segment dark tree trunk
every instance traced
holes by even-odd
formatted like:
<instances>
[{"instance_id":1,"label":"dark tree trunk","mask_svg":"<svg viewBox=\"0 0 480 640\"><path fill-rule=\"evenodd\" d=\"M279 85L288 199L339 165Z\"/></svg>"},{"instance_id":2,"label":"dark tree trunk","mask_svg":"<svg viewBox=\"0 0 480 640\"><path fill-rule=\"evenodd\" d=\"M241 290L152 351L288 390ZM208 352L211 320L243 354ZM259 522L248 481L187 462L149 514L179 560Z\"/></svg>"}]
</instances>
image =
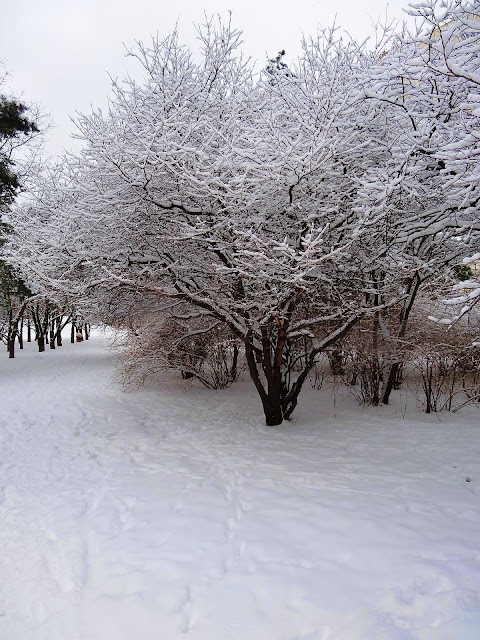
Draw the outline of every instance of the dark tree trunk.
<instances>
[{"instance_id":1,"label":"dark tree trunk","mask_svg":"<svg viewBox=\"0 0 480 640\"><path fill-rule=\"evenodd\" d=\"M42 335L38 335L37 338L38 348L39 352L44 352L45 350L45 335L41 334Z\"/></svg>"},{"instance_id":2,"label":"dark tree trunk","mask_svg":"<svg viewBox=\"0 0 480 640\"><path fill-rule=\"evenodd\" d=\"M49 343L50 349L55 349L56 347L55 325L55 321L53 319L50 324L50 338Z\"/></svg>"},{"instance_id":3,"label":"dark tree trunk","mask_svg":"<svg viewBox=\"0 0 480 640\"><path fill-rule=\"evenodd\" d=\"M11 350L10 346L11 338L12 340L13 326L13 312L11 308L9 311L8 328L6 344L7 352L9 353L9 357L15 357L11 355L10 354Z\"/></svg>"},{"instance_id":4,"label":"dark tree trunk","mask_svg":"<svg viewBox=\"0 0 480 640\"><path fill-rule=\"evenodd\" d=\"M31 322L30 318L28 318L27 323L27 342L31 343L32 339L31 330Z\"/></svg>"},{"instance_id":5,"label":"dark tree trunk","mask_svg":"<svg viewBox=\"0 0 480 640\"><path fill-rule=\"evenodd\" d=\"M267 400L263 402L263 407L267 426L275 426L279 425L283 422L284 418L280 400L274 395L269 396Z\"/></svg>"},{"instance_id":6,"label":"dark tree trunk","mask_svg":"<svg viewBox=\"0 0 480 640\"><path fill-rule=\"evenodd\" d=\"M254 350L249 341L245 343L245 352L250 375L260 396L265 416L266 422L268 426L274 426L280 424L283 420L283 416L280 406L274 407L271 398L269 398L261 380L257 366L258 355L258 351Z\"/></svg>"},{"instance_id":7,"label":"dark tree trunk","mask_svg":"<svg viewBox=\"0 0 480 640\"><path fill-rule=\"evenodd\" d=\"M75 342L76 331L76 327L74 322L72 322L71 325L71 343L74 344Z\"/></svg>"},{"instance_id":8,"label":"dark tree trunk","mask_svg":"<svg viewBox=\"0 0 480 640\"><path fill-rule=\"evenodd\" d=\"M378 337L380 325L379 322L379 314L377 311L374 315L373 321L372 354L371 370L369 373L371 377L371 404L377 407L380 403L380 392L381 370L379 358L378 343ZM375 305L378 306L378 300L376 295L375 298Z\"/></svg>"},{"instance_id":9,"label":"dark tree trunk","mask_svg":"<svg viewBox=\"0 0 480 640\"><path fill-rule=\"evenodd\" d=\"M402 363L396 362L391 365L383 394L382 401L384 404L388 404L389 400L392 390L400 388L399 384L401 379L401 375Z\"/></svg>"},{"instance_id":10,"label":"dark tree trunk","mask_svg":"<svg viewBox=\"0 0 480 640\"><path fill-rule=\"evenodd\" d=\"M409 297L407 305L400 315L400 324L397 336L398 338L403 339L405 335L409 317L411 312L422 281L418 273L417 273L410 283ZM396 362L391 365L387 378L385 386L382 392L382 400L383 404L388 404L391 393L393 389L398 389L401 381L402 367L402 362Z\"/></svg>"},{"instance_id":11,"label":"dark tree trunk","mask_svg":"<svg viewBox=\"0 0 480 640\"><path fill-rule=\"evenodd\" d=\"M53 336L52 339L56 342L56 346L61 347L62 345L62 338L61 334L62 330L66 323L62 323L63 317L63 315L52 321Z\"/></svg>"},{"instance_id":12,"label":"dark tree trunk","mask_svg":"<svg viewBox=\"0 0 480 640\"><path fill-rule=\"evenodd\" d=\"M233 349L233 354L232 363L230 371L230 376L231 380L235 381L237 379L238 369L238 360L239 350L238 345L234 342Z\"/></svg>"},{"instance_id":13,"label":"dark tree trunk","mask_svg":"<svg viewBox=\"0 0 480 640\"><path fill-rule=\"evenodd\" d=\"M23 322L23 314L27 306L28 301L24 301L21 307L14 318L11 310L9 316L9 327L7 339L7 349L9 354L9 358L14 358L15 346L15 341L18 337L22 349L24 344L21 341L21 337L19 334L19 323Z\"/></svg>"},{"instance_id":14,"label":"dark tree trunk","mask_svg":"<svg viewBox=\"0 0 480 640\"><path fill-rule=\"evenodd\" d=\"M267 354L262 354L263 367L266 379L266 389L262 381L259 373L255 351L250 342L245 342L245 352L250 375L258 391L262 404L267 426L276 426L282 423L284 418L283 414L281 398L280 371L276 375L275 368L275 364L270 362L268 366L265 358Z\"/></svg>"},{"instance_id":15,"label":"dark tree trunk","mask_svg":"<svg viewBox=\"0 0 480 640\"><path fill-rule=\"evenodd\" d=\"M267 426L276 426L290 419L297 405L299 395L311 369L315 364L317 355L344 338L362 316L351 316L345 323L332 332L317 346L305 355L305 366L292 384L290 378L292 364L289 357L287 335L287 323L281 325L277 321L277 326L269 332L265 327L262 331L260 339L255 342L252 331L248 333L244 342L246 358L250 375L261 399Z\"/></svg>"},{"instance_id":16,"label":"dark tree trunk","mask_svg":"<svg viewBox=\"0 0 480 640\"><path fill-rule=\"evenodd\" d=\"M9 358L14 358L15 356L15 348L16 332L12 331L9 338L8 343L8 347Z\"/></svg>"},{"instance_id":17,"label":"dark tree trunk","mask_svg":"<svg viewBox=\"0 0 480 640\"><path fill-rule=\"evenodd\" d=\"M22 349L24 348L23 339L23 324L24 326L23 317L20 322L20 328L18 332L18 338L19 348Z\"/></svg>"}]
</instances>

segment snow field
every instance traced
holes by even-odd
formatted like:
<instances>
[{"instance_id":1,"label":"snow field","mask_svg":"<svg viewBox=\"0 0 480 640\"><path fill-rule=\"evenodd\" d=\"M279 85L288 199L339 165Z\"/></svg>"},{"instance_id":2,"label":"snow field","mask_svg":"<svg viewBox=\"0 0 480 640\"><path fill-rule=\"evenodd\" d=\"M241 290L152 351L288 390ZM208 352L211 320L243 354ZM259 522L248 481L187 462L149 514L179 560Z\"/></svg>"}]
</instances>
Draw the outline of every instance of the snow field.
<instances>
[{"instance_id":1,"label":"snow field","mask_svg":"<svg viewBox=\"0 0 480 640\"><path fill-rule=\"evenodd\" d=\"M471 407L460 415L426 416L412 411L403 420L397 407L362 410L349 398L337 398L335 407L329 390L306 390L293 423L265 428L259 400L248 382L222 392L183 388L172 380L157 389L124 392L113 380L115 354L107 349L108 337L96 332L89 341L38 355L31 344L13 360L0 359L0 378L4 387L0 404L0 640L146 640L186 638L193 640L431 640L478 640L480 636L480 591L479 414Z\"/></svg>"}]
</instances>

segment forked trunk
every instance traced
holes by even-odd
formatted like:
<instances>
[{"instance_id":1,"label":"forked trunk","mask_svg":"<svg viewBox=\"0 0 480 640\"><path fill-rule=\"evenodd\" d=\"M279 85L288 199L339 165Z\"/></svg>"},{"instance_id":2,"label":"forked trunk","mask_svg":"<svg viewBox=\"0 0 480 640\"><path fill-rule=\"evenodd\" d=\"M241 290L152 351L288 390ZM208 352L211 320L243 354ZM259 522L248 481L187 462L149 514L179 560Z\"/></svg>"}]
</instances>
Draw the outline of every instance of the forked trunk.
<instances>
[{"instance_id":1,"label":"forked trunk","mask_svg":"<svg viewBox=\"0 0 480 640\"><path fill-rule=\"evenodd\" d=\"M277 321L277 326L272 330L263 329L258 339L254 340L252 331L248 332L244 342L246 358L250 375L261 399L267 426L279 426L283 421L290 419L296 407L300 393L307 378L316 361L318 354L343 339L361 318L361 314L351 316L341 326L334 330L320 343L303 356L305 365L294 381L290 379L293 365L289 352L287 334L287 324L281 324Z\"/></svg>"},{"instance_id":2,"label":"forked trunk","mask_svg":"<svg viewBox=\"0 0 480 640\"><path fill-rule=\"evenodd\" d=\"M267 426L276 426L282 423L284 418L282 405L281 392L280 377L275 370L275 363L266 364L265 358L268 354L262 353L263 367L265 378L265 385L261 378L258 366L258 350L255 352L250 342L245 342L245 352L250 375L260 396L265 416Z\"/></svg>"}]
</instances>

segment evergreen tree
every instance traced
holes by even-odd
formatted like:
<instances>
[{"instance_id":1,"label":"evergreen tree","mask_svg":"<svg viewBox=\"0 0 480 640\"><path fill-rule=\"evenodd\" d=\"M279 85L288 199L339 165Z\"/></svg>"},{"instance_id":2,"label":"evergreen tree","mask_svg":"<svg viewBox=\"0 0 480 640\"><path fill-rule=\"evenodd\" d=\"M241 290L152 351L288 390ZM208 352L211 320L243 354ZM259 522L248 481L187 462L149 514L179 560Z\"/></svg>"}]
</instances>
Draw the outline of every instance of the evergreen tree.
<instances>
[{"instance_id":1,"label":"evergreen tree","mask_svg":"<svg viewBox=\"0 0 480 640\"><path fill-rule=\"evenodd\" d=\"M28 142L32 135L39 131L35 122L26 115L28 108L21 102L15 99L0 95L0 251L6 237L11 231L10 225L4 221L3 216L13 202L21 187L19 177L15 169L15 163L13 159L14 151L25 142ZM19 309L24 309L23 302L32 294L12 267L0 259L0 338L7 343L12 358L13 356L13 346L18 330L18 319L16 315Z\"/></svg>"},{"instance_id":2,"label":"evergreen tree","mask_svg":"<svg viewBox=\"0 0 480 640\"><path fill-rule=\"evenodd\" d=\"M27 108L24 104L14 99L10 99L3 95L0 95L0 206L10 204L18 191L20 187L19 179L14 170L14 163L12 159L12 141L18 141L22 136L29 136L33 133L38 132L38 128L36 124L25 115Z\"/></svg>"},{"instance_id":3,"label":"evergreen tree","mask_svg":"<svg viewBox=\"0 0 480 640\"><path fill-rule=\"evenodd\" d=\"M10 99L0 94L0 205L10 204L18 191L20 187L18 177L14 170L14 163L11 156L12 147L11 142L18 139L22 136L28 136L39 131L37 125L25 115L28 107L14 99Z\"/></svg>"}]
</instances>

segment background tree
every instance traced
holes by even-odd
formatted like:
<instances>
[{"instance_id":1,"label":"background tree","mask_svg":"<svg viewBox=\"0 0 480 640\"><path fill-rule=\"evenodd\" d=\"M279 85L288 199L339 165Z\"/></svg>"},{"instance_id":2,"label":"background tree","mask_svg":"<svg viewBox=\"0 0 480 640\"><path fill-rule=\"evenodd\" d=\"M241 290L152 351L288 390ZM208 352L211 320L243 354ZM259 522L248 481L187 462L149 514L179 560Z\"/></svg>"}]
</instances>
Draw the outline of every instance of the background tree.
<instances>
[{"instance_id":1,"label":"background tree","mask_svg":"<svg viewBox=\"0 0 480 640\"><path fill-rule=\"evenodd\" d=\"M20 182L19 177L15 170L14 154L17 149L31 139L32 134L40 132L37 125L26 116L27 108L23 103L0 94L0 207L2 208L12 203L20 188Z\"/></svg>"},{"instance_id":2,"label":"background tree","mask_svg":"<svg viewBox=\"0 0 480 640\"><path fill-rule=\"evenodd\" d=\"M28 299L32 294L20 276L17 270L2 259L2 249L6 239L12 230L8 217L12 205L28 175L32 173L41 140L40 131L35 118L30 118L28 114L29 109L24 103L2 91L6 88L6 73L0 80L0 278L0 309L2 330L1 337L7 344L10 357L14 357L14 348L16 336L21 341L19 330Z\"/></svg>"}]
</instances>

